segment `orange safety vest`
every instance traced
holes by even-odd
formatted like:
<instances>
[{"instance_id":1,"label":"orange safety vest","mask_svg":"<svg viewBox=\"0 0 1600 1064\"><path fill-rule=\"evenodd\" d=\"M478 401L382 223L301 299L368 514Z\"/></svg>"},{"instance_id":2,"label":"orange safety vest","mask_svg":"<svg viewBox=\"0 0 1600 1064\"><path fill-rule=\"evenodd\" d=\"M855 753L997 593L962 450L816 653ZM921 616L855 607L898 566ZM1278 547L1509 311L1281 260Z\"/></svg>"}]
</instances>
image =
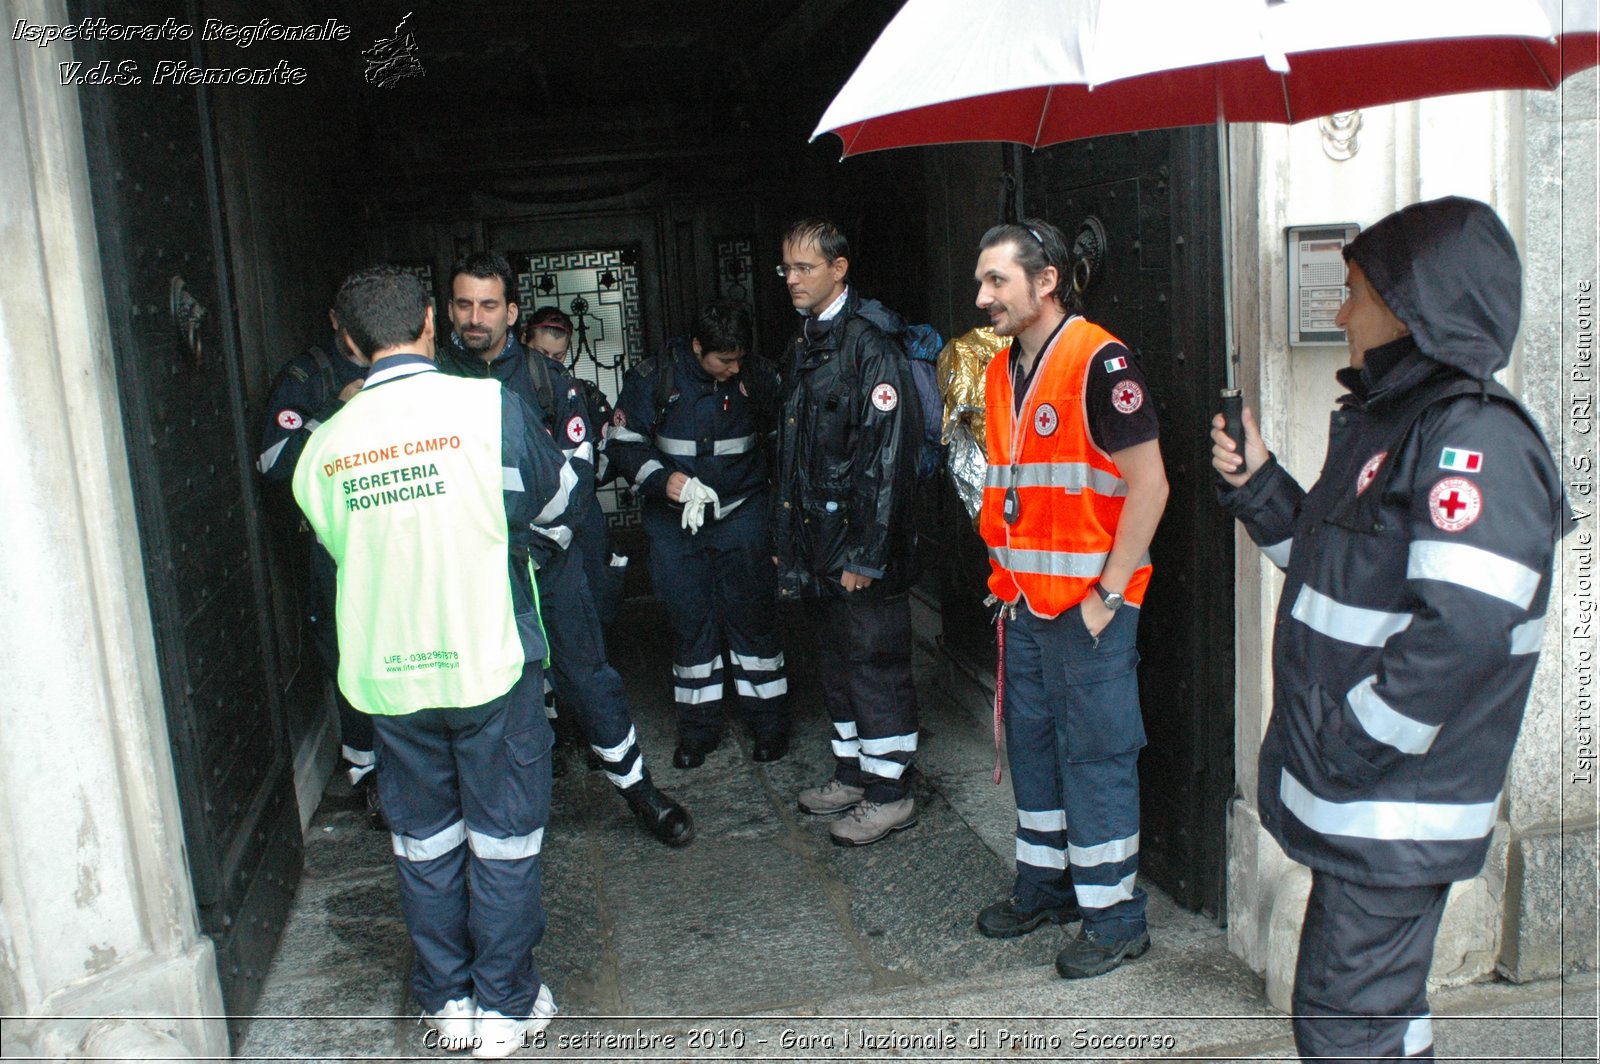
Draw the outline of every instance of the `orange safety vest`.
<instances>
[{"instance_id":1,"label":"orange safety vest","mask_svg":"<svg viewBox=\"0 0 1600 1064\"><path fill-rule=\"evenodd\" d=\"M988 548L991 568L990 591L1009 604L1024 596L1031 612L1050 619L1081 602L1100 575L1112 547L1128 488L1118 468L1090 436L1083 394L1092 360L1105 344L1119 342L1101 327L1076 316L1063 326L1037 366L1018 417L1014 417L1010 347L989 363L986 381L986 444L989 463L980 513L979 531ZM1135 570L1124 592L1127 604L1141 605L1152 569L1147 555ZM1009 525L1004 518L1005 496L1014 486L1018 505L1017 519Z\"/></svg>"}]
</instances>

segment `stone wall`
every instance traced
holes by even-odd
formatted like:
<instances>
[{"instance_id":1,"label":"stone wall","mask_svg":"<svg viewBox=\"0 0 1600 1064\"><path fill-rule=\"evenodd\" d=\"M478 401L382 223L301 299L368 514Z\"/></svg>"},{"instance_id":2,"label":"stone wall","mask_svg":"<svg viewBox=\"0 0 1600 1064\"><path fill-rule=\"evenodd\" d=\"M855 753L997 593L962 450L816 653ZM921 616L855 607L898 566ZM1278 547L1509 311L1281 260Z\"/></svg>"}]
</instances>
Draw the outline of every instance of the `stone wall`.
<instances>
[{"instance_id":1,"label":"stone wall","mask_svg":"<svg viewBox=\"0 0 1600 1064\"><path fill-rule=\"evenodd\" d=\"M6 455L0 533L8 547L0 561L0 646L4 646L3 728L0 732L0 823L8 843L0 854L0 1013L6 1014L5 1055L36 1052L52 1059L140 1045L170 1059L228 1052L212 943L199 934L186 865L107 325L76 91L60 85L53 52L6 41L0 51L0 244L9 251L0 286L0 451ZM65 23L64 4L26 2L11 12L34 23ZM111 1020L118 1015L169 1016L148 1029Z\"/></svg>"}]
</instances>

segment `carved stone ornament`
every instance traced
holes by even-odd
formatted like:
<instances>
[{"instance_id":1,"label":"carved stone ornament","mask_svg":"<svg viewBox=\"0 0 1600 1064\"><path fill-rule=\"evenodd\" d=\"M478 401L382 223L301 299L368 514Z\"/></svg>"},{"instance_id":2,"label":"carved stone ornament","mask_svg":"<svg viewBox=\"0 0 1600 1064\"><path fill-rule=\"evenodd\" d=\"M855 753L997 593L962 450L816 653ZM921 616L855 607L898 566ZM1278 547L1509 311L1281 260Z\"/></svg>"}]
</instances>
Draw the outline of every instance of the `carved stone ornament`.
<instances>
[{"instance_id":1,"label":"carved stone ornament","mask_svg":"<svg viewBox=\"0 0 1600 1064\"><path fill-rule=\"evenodd\" d=\"M1333 161L1347 161L1359 151L1357 136L1362 124L1362 117L1359 109L1334 114L1318 119L1318 128L1322 135L1324 152Z\"/></svg>"}]
</instances>

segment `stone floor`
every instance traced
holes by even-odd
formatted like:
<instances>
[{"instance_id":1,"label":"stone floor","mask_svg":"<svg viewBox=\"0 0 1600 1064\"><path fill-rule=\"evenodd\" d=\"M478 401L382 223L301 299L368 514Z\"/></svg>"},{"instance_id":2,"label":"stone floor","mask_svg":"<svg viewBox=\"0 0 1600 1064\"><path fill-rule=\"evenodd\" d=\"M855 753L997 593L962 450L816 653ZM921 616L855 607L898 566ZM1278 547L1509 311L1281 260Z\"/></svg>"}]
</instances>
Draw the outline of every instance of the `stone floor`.
<instances>
[{"instance_id":1,"label":"stone floor","mask_svg":"<svg viewBox=\"0 0 1600 1064\"><path fill-rule=\"evenodd\" d=\"M536 957L563 1013L523 1058L713 1060L1064 1059L1293 1059L1288 1020L1265 1003L1259 979L1226 951L1225 932L1151 888L1152 952L1107 976L1075 984L1059 980L1050 964L1064 934L1053 927L1007 943L983 939L972 926L977 909L1008 892L1014 816L1009 786L991 783L994 753L983 693L937 650L933 611L920 607L917 670L923 718L915 788L918 826L865 849L831 846L824 821L797 813L793 794L829 775L828 730L802 633L786 613L796 742L787 758L765 766L748 760L749 738L736 726L702 768L685 772L670 767L673 733L664 617L649 604L629 603L640 611L633 637L617 636L611 657L625 678L646 757L659 786L684 802L696 817L697 839L683 850L669 850L639 831L606 780L578 755L565 757L543 850L544 902L550 924ZM256 1013L235 1041L239 1057L257 1060L426 1060L451 1056L427 1047L406 988L411 951L399 910L387 835L369 829L350 797L332 784L308 831L304 878ZM1440 1059L1595 1060L1594 979L1527 987L1479 986L1439 995L1434 1002Z\"/></svg>"}]
</instances>

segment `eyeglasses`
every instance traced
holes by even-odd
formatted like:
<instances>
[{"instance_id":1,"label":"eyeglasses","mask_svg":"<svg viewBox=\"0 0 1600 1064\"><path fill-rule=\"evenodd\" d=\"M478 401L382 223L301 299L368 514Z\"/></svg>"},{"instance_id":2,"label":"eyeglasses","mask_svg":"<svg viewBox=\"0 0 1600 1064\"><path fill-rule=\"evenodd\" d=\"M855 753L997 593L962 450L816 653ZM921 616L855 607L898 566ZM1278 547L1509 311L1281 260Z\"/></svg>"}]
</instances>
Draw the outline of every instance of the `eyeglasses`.
<instances>
[{"instance_id":1,"label":"eyeglasses","mask_svg":"<svg viewBox=\"0 0 1600 1064\"><path fill-rule=\"evenodd\" d=\"M787 279L791 273L796 274L803 278L808 278L816 271L825 267L828 263L821 262L806 264L777 264L774 270L780 279Z\"/></svg>"}]
</instances>

